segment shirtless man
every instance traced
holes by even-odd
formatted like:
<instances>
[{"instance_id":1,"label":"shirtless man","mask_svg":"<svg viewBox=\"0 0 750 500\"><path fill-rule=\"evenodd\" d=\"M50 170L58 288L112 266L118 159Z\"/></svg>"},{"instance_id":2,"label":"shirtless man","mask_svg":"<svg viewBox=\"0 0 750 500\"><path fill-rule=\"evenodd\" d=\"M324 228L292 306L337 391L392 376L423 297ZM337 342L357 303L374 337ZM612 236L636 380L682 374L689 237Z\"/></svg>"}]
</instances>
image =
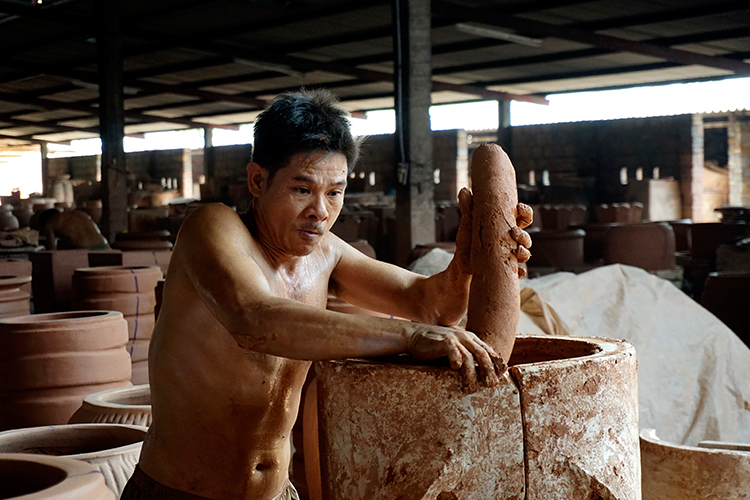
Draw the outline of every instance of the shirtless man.
<instances>
[{"instance_id":1,"label":"shirtless man","mask_svg":"<svg viewBox=\"0 0 750 500\"><path fill-rule=\"evenodd\" d=\"M128 500L198 498L264 500L297 498L288 478L290 434L298 412L302 387L312 360L389 355L407 352L418 359L427 360L447 356L453 369L460 370L469 386L498 384L497 354L472 333L440 325L456 325L466 312L470 277L458 256L444 272L429 278L368 258L329 232L341 209L349 171L356 161L358 144L351 136L346 116L327 92L280 95L256 121L254 160L247 166L249 190L254 200L250 211L243 217L221 204L207 205L195 211L182 225L172 256L160 314L152 336L149 360L153 422L144 443L140 462L121 499ZM325 309L329 291L349 303L411 320L415 322L334 313ZM468 213L470 198L466 190L461 201Z\"/></svg>"},{"instance_id":2,"label":"shirtless man","mask_svg":"<svg viewBox=\"0 0 750 500\"><path fill-rule=\"evenodd\" d=\"M67 249L78 249L101 250L110 248L107 240L100 231L97 225L88 214L80 210L60 211L56 209L51 209L43 212L39 217L39 226L45 233L47 250L54 250L58 248L57 238L60 237L60 247Z\"/></svg>"}]
</instances>

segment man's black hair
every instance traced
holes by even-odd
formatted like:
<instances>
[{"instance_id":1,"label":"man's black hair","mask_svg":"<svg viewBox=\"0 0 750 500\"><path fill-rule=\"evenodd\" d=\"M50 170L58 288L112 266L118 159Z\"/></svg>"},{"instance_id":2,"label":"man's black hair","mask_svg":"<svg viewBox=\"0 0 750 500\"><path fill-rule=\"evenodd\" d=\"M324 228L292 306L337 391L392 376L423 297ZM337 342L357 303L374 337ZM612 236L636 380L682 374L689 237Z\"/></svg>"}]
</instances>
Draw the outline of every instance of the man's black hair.
<instances>
[{"instance_id":1,"label":"man's black hair","mask_svg":"<svg viewBox=\"0 0 750 500\"><path fill-rule=\"evenodd\" d=\"M267 170L271 179L278 170L288 165L290 158L297 153L323 151L343 154L346 158L349 173L354 167L359 154L359 141L352 136L346 111L338 106L338 101L332 93L326 90L303 90L296 92L285 93L276 97L267 109L262 112L255 121L254 134L253 160Z\"/></svg>"}]
</instances>

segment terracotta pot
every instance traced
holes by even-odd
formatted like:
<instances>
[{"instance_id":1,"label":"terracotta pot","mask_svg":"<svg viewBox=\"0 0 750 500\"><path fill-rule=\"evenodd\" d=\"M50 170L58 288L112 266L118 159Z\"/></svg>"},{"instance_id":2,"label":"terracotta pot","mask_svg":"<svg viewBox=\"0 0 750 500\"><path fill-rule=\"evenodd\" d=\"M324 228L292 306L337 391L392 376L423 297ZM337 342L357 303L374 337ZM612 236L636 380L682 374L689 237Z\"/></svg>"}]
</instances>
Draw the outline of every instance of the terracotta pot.
<instances>
[{"instance_id":1,"label":"terracotta pot","mask_svg":"<svg viewBox=\"0 0 750 500\"><path fill-rule=\"evenodd\" d=\"M528 267L552 267L556 269L566 270L575 268L584 265L584 245L585 231L578 229L565 231L529 230L533 243L531 251L532 255L527 263Z\"/></svg>"},{"instance_id":2,"label":"terracotta pot","mask_svg":"<svg viewBox=\"0 0 750 500\"><path fill-rule=\"evenodd\" d=\"M82 311L22 316L0 320L0 344L4 347L0 351L0 406L4 407L0 415L0 430L32 426L64 424L81 404L85 395L111 388L127 386L131 375L130 359L125 347L127 341L126 324L120 313L109 311Z\"/></svg>"},{"instance_id":3,"label":"terracotta pot","mask_svg":"<svg viewBox=\"0 0 750 500\"><path fill-rule=\"evenodd\" d=\"M124 252L115 249L106 251L92 252L89 255L89 266L93 267L110 266L143 267L141 266L156 266L160 267L164 276L166 277L172 252L172 250L145 250L137 251L133 250Z\"/></svg>"},{"instance_id":4,"label":"terracotta pot","mask_svg":"<svg viewBox=\"0 0 750 500\"><path fill-rule=\"evenodd\" d=\"M750 452L710 449L675 444L662 441L658 438L654 429L644 429L640 435L640 442L642 466L642 484L643 498L649 500L750 499Z\"/></svg>"},{"instance_id":5,"label":"terracotta pot","mask_svg":"<svg viewBox=\"0 0 750 500\"><path fill-rule=\"evenodd\" d=\"M25 454L0 454L0 483L3 487L2 494L5 499L35 500L115 500L115 495L105 484L104 476L94 466L77 460L67 458Z\"/></svg>"},{"instance_id":6,"label":"terracotta pot","mask_svg":"<svg viewBox=\"0 0 750 500\"><path fill-rule=\"evenodd\" d=\"M148 360L143 360L141 361L136 361L132 362L132 370L131 383L138 385L147 384L150 382L149 377L148 364Z\"/></svg>"},{"instance_id":7,"label":"terracotta pot","mask_svg":"<svg viewBox=\"0 0 750 500\"><path fill-rule=\"evenodd\" d=\"M162 272L158 266L109 266L77 269L73 277L73 288L79 293L79 298L73 302L74 307L79 309L114 310L122 313L128 325L128 336L131 341L139 341L128 346L128 352L136 355L132 358L132 383L137 384L148 383L148 365L147 360L148 346L147 339L150 339L155 323L156 285L162 278Z\"/></svg>"},{"instance_id":8,"label":"terracotta pot","mask_svg":"<svg viewBox=\"0 0 750 500\"><path fill-rule=\"evenodd\" d=\"M594 498L640 499L640 462L638 436L638 407L635 352L632 346L622 341L594 338L570 338L543 336L520 336L517 340L508 372L496 388L483 387L471 395L461 391L460 375L439 363L428 365L405 364L409 358L399 357L378 361L352 360L315 363L316 372L323 498L328 500L452 499L535 499L562 500Z\"/></svg>"},{"instance_id":9,"label":"terracotta pot","mask_svg":"<svg viewBox=\"0 0 750 500\"><path fill-rule=\"evenodd\" d=\"M147 427L151 425L152 418L150 389L148 384L130 387L111 389L86 396L81 406L71 418L69 423L117 423L138 425Z\"/></svg>"},{"instance_id":10,"label":"terracotta pot","mask_svg":"<svg viewBox=\"0 0 750 500\"><path fill-rule=\"evenodd\" d=\"M163 277L159 266L107 266L105 267L89 267L76 269L73 277L72 288L78 295L85 295L93 293L142 293L153 292L157 283Z\"/></svg>"},{"instance_id":11,"label":"terracotta pot","mask_svg":"<svg viewBox=\"0 0 750 500\"><path fill-rule=\"evenodd\" d=\"M623 264L650 270L671 269L675 267L675 240L673 228L668 223L648 223L617 226L611 228L606 232L604 244L604 260L606 264Z\"/></svg>"},{"instance_id":12,"label":"terracotta pot","mask_svg":"<svg viewBox=\"0 0 750 500\"><path fill-rule=\"evenodd\" d=\"M112 247L123 251L138 250L161 250L172 249L173 245L170 241L160 240L133 240L131 241L119 241L112 244Z\"/></svg>"},{"instance_id":13,"label":"terracotta pot","mask_svg":"<svg viewBox=\"0 0 750 500\"><path fill-rule=\"evenodd\" d=\"M28 315L30 312L30 294L24 291L22 291L20 287L31 282L31 276L0 276L0 318Z\"/></svg>"},{"instance_id":14,"label":"terracotta pot","mask_svg":"<svg viewBox=\"0 0 750 500\"><path fill-rule=\"evenodd\" d=\"M119 498L125 485L132 474L139 457L142 444L147 432L147 427L117 424L75 424L71 425L47 426L7 431L0 433L0 453L24 453L59 456L85 462L97 468L103 475L107 486Z\"/></svg>"}]
</instances>

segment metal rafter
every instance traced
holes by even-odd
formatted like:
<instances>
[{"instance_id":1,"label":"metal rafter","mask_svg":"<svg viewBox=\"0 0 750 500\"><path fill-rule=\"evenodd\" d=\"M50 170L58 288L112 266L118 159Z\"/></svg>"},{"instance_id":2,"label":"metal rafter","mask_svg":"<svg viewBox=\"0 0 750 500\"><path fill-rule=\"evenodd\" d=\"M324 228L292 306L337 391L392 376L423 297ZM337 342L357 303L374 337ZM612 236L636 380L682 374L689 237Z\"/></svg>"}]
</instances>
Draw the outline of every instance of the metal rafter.
<instances>
[{"instance_id":1,"label":"metal rafter","mask_svg":"<svg viewBox=\"0 0 750 500\"><path fill-rule=\"evenodd\" d=\"M727 70L737 74L750 74L750 65L743 62L719 57L711 56L640 42L599 34L584 31L559 25L555 25L518 17L510 16L464 6L440 0L434 0L433 5L433 10L440 15L450 17L457 20L476 22L517 30L531 36L551 37L573 41L589 45L611 49L620 52L631 52L650 56L685 65L700 65Z\"/></svg>"}]
</instances>

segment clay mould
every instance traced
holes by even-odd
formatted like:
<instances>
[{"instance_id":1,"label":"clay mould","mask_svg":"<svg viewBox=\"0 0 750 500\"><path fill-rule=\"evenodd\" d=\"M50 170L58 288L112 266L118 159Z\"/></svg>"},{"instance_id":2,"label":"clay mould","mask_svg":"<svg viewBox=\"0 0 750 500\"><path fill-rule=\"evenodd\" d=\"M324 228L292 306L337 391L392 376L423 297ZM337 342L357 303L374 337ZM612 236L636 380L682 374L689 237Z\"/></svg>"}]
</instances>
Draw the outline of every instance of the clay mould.
<instances>
[{"instance_id":1,"label":"clay mould","mask_svg":"<svg viewBox=\"0 0 750 500\"><path fill-rule=\"evenodd\" d=\"M48 426L0 432L0 453L25 453L58 456L78 460L93 465L103 474L107 486L119 497L125 485L132 474L139 457L142 444L147 432L147 428L138 426L111 424L77 424L73 425Z\"/></svg>"},{"instance_id":2,"label":"clay mould","mask_svg":"<svg viewBox=\"0 0 750 500\"><path fill-rule=\"evenodd\" d=\"M482 387L472 395L461 391L459 375L446 367L353 360L316 363L323 499L408 500L460 499L477 500L610 498L640 500L640 460L638 444L637 389L635 351L627 342L597 338L572 338L537 336L518 336L509 371L496 388Z\"/></svg>"},{"instance_id":3,"label":"clay mould","mask_svg":"<svg viewBox=\"0 0 750 500\"><path fill-rule=\"evenodd\" d=\"M86 395L112 388L128 386L131 374L130 359L125 347L127 340L127 326L120 313L109 311L80 311L76 312L39 314L0 319L0 391L0 430L42 425L64 424L81 404Z\"/></svg>"},{"instance_id":4,"label":"clay mould","mask_svg":"<svg viewBox=\"0 0 750 500\"><path fill-rule=\"evenodd\" d=\"M44 500L49 499L72 500L115 500L115 495L105 484L104 476L92 465L69 458L24 454L4 454L0 455L0 485L2 485L2 498L17 498L25 500Z\"/></svg>"},{"instance_id":5,"label":"clay mould","mask_svg":"<svg viewBox=\"0 0 750 500\"><path fill-rule=\"evenodd\" d=\"M144 426L150 426L152 419L151 401L149 384L113 389L92 394L85 398L81 406L70 419L69 423L117 423Z\"/></svg>"}]
</instances>

